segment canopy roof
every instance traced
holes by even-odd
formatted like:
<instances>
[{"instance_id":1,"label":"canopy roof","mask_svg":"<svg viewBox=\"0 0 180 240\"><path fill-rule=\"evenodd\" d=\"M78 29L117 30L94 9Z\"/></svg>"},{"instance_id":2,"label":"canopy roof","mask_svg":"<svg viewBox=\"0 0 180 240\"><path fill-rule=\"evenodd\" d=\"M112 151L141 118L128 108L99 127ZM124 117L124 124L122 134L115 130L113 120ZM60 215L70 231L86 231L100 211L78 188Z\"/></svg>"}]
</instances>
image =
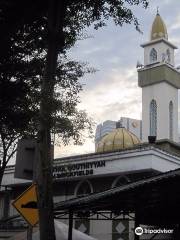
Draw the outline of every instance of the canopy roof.
<instances>
[{"instance_id":1,"label":"canopy roof","mask_svg":"<svg viewBox=\"0 0 180 240\"><path fill-rule=\"evenodd\" d=\"M80 198L76 198L68 201L57 203L55 206L55 211L72 211L75 213L83 211L103 211L108 210L116 212L119 211L123 211L124 213L135 212L138 216L140 223L158 225L168 225L175 224L180 222L179 218L180 202L180 190L179 186L180 178L180 169L176 169L178 170L171 171L149 178L145 179L122 186L118 187L102 192L90 195Z\"/></svg>"}]
</instances>

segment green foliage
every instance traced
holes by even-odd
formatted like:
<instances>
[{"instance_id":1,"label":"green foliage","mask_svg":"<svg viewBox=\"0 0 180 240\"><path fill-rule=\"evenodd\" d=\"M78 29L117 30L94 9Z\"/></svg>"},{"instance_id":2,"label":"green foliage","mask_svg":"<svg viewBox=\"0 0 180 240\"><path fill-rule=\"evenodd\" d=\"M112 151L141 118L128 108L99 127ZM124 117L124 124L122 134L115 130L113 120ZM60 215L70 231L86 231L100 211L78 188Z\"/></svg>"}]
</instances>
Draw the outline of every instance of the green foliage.
<instances>
[{"instance_id":1,"label":"green foliage","mask_svg":"<svg viewBox=\"0 0 180 240\"><path fill-rule=\"evenodd\" d=\"M19 0L0 0L0 24L1 30L0 49L0 124L1 148L4 147L4 153L7 154L8 148L18 137L32 135L36 134L38 129L39 103L42 96L40 94L40 87L46 63L48 29L48 0L38 0L34 1L30 0L25 1ZM125 23L133 23L138 31L139 29L139 24L131 9L132 5L141 5L146 8L149 1L143 0L65 0L66 6L66 12L63 24L63 35L61 31L57 32L55 38L58 44L57 50L58 60L55 76L55 90L53 103L50 110L52 114L51 129L60 136L65 144L72 137L76 143L79 143L82 135L82 131L87 128L91 132L91 122L88 118L85 112L76 110L79 102L79 94L82 90L82 86L79 82L79 78L83 77L85 73L90 73L95 71L82 63L67 59L66 53L82 35L83 30L88 26L94 24L95 29L106 25L108 19L113 19L116 25L122 26Z\"/></svg>"},{"instance_id":2,"label":"green foliage","mask_svg":"<svg viewBox=\"0 0 180 240\"><path fill-rule=\"evenodd\" d=\"M68 1L69 5L68 12L70 16L70 18L74 18L75 23L77 20L81 24L81 28L94 24L95 29L105 26L108 20L112 19L116 25L120 25L121 27L124 23L128 23L128 24L132 23L134 24L136 29L139 30L139 24L137 19L133 13L131 6L136 5L142 5L142 7L147 8L148 6L148 0L89 0L85 1L83 0L71 1L72 0Z\"/></svg>"}]
</instances>

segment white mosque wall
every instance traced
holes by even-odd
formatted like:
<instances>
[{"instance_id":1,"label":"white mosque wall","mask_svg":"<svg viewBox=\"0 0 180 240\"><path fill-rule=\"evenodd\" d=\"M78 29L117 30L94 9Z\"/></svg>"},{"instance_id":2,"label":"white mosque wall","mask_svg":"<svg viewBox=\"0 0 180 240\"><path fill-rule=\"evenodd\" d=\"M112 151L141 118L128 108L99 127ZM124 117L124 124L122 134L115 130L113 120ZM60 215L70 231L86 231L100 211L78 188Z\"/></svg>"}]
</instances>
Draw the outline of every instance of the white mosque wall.
<instances>
[{"instance_id":1,"label":"white mosque wall","mask_svg":"<svg viewBox=\"0 0 180 240\"><path fill-rule=\"evenodd\" d=\"M178 90L169 84L165 82L161 82L161 83L156 84L145 87L143 87L142 94L142 140L146 142L148 141L148 137L150 134L150 104L151 100L155 100L157 104L157 139L169 139L169 104L171 100L173 103L173 140L178 143Z\"/></svg>"},{"instance_id":2,"label":"white mosque wall","mask_svg":"<svg viewBox=\"0 0 180 240\"><path fill-rule=\"evenodd\" d=\"M162 172L166 172L172 170L174 170L178 168L176 164L176 161L175 161L170 158L163 158L156 155L154 155L152 159L152 169L154 169L154 168L158 171ZM166 160L166 165L165 163Z\"/></svg>"},{"instance_id":3,"label":"white mosque wall","mask_svg":"<svg viewBox=\"0 0 180 240\"><path fill-rule=\"evenodd\" d=\"M115 220L117 225L115 229L113 229L113 220L94 220L90 221L90 236L94 237L95 239L102 240L111 240L113 239L112 234L117 235L117 234L121 235L121 233L127 233L127 236L124 238L130 240L134 240L134 221L129 221L128 218L130 216L126 216L126 220ZM103 215L108 217L104 212ZM120 235L118 239L121 239ZM128 239L127 237L128 235Z\"/></svg>"},{"instance_id":4,"label":"white mosque wall","mask_svg":"<svg viewBox=\"0 0 180 240\"><path fill-rule=\"evenodd\" d=\"M59 180L67 179L70 180L80 179L83 177L83 179L104 176L115 175L120 174L125 172L142 171L151 169L156 170L162 172L175 169L180 167L180 158L163 151L156 148L150 147L142 149L137 149L120 152L114 152L103 154L98 154L81 157L74 157L67 159L61 159L57 162L56 160L56 166L62 166L66 168L66 166L73 166L75 170L71 170L76 174L74 176L62 177L61 167L56 172L55 177L60 176ZM11 170L11 176L9 172L4 174L4 178L6 181L2 183L8 185L18 184L13 179L15 174ZM87 170L89 171L91 170L90 174L84 175L82 176L76 173L82 172L86 172ZM27 180L21 180L21 183L27 183ZM60 200L66 200L64 197ZM100 163L100 166L96 165Z\"/></svg>"},{"instance_id":5,"label":"white mosque wall","mask_svg":"<svg viewBox=\"0 0 180 240\"><path fill-rule=\"evenodd\" d=\"M125 153L113 154L114 153L103 155L99 155L97 160L95 161L105 161L105 166L96 168L93 168L93 174L86 177L89 178L98 176L102 176L113 175L118 174L126 172L141 171L149 170L150 169L157 170L156 167L156 163L157 159L163 159L161 168L158 164L158 171L164 172L164 168L163 165L166 165L167 170L177 169L180 165L180 159L177 157L175 157L156 149L150 150L152 149L144 150L141 149L140 151L134 151ZM76 164L78 164L83 161L82 160L80 161L76 161ZM154 156L156 156L156 161L153 160ZM74 179L74 177L69 177L69 179ZM88 161L85 162L88 163ZM75 178L78 179L78 177Z\"/></svg>"},{"instance_id":6,"label":"white mosque wall","mask_svg":"<svg viewBox=\"0 0 180 240\"><path fill-rule=\"evenodd\" d=\"M100 240L104 240L104 239L108 240L112 240L112 221L102 220L98 221L100 220L93 220L92 222L91 220L90 227L90 235L96 239Z\"/></svg>"}]
</instances>

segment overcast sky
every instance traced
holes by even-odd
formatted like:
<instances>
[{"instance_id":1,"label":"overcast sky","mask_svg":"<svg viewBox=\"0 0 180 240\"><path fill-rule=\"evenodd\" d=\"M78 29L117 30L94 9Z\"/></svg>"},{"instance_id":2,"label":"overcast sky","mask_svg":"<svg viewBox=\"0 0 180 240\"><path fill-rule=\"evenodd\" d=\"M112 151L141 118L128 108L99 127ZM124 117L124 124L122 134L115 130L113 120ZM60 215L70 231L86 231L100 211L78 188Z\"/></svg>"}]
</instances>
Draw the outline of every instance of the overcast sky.
<instances>
[{"instance_id":1,"label":"overcast sky","mask_svg":"<svg viewBox=\"0 0 180 240\"><path fill-rule=\"evenodd\" d=\"M180 0L150 0L150 6L145 10L139 6L132 8L139 21L141 30L143 31L143 35L136 31L133 25L124 25L123 27L115 26L113 22L109 22L107 27L105 27L96 31L92 28L87 29L88 35L93 36L93 37L82 41L78 41L76 45L71 51L71 56L76 59L87 62L98 70L95 74L91 74L82 79L82 82L85 83L84 90L81 95L81 103L79 106L80 109L85 109L97 124L109 119L112 120L117 120L121 117L128 117L141 119L141 90L137 85L137 73L136 66L137 60L143 63L143 50L140 46L140 44L149 41L151 26L157 11L157 7L159 7L159 12L167 27L168 33L169 41L180 47ZM71 145L66 147L55 147L55 157L62 157L64 156L94 152L94 139L87 139L83 146L75 146ZM175 64L180 66L180 51L176 49L175 58Z\"/></svg>"}]
</instances>

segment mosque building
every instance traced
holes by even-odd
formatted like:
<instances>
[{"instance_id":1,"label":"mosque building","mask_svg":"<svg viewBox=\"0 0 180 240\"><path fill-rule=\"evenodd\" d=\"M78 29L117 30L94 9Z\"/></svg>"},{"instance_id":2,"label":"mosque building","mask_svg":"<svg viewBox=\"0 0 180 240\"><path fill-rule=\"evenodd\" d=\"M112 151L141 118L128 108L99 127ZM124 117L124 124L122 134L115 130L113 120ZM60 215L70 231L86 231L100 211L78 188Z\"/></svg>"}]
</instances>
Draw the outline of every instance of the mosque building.
<instances>
[{"instance_id":1,"label":"mosque building","mask_svg":"<svg viewBox=\"0 0 180 240\"><path fill-rule=\"evenodd\" d=\"M144 64L138 67L138 84L142 89L142 122L137 120L125 119L117 123L113 122L109 125L111 129L100 135L100 125L97 135L96 148L96 152L88 154L55 159L53 171L54 183L54 202L58 202L85 195L99 192L152 176L161 173L176 169L180 167L180 146L178 143L178 90L180 87L180 72L175 68L174 50L178 48L169 41L166 26L158 12L153 23L149 41L141 45L144 49ZM134 225L133 221L123 220L98 221L98 220L91 221L87 219L86 221L82 220L74 220L74 227L85 233L86 233L99 240L128 240L134 239ZM14 166L8 166L5 172L2 185L9 189L8 196L2 190L0 200L1 208L0 217L11 216L16 213L15 209L11 206L11 202L31 184L32 181L14 178ZM170 238L160 238L163 239L172 239ZM156 237L153 239L161 239Z\"/></svg>"}]
</instances>

